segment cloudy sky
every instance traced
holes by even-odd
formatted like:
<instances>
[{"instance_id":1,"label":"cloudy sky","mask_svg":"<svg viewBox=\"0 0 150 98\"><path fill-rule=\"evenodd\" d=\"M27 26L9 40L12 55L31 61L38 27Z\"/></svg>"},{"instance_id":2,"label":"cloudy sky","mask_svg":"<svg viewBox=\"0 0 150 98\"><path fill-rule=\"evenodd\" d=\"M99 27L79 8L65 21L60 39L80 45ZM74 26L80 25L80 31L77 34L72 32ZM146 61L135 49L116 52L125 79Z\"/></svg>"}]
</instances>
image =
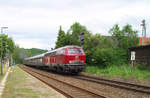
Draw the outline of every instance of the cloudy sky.
<instances>
[{"instance_id":1,"label":"cloudy sky","mask_svg":"<svg viewBox=\"0 0 150 98\"><path fill-rule=\"evenodd\" d=\"M17 43L20 47L29 48L34 48L49 49L53 47L55 47L55 43L57 38L57 34L59 29L59 26L62 25L63 30L67 31L71 25L75 22L80 22L81 24L86 26L88 30L89 30L93 33L99 33L102 35L108 35L108 31L114 24L118 24L122 26L128 23L132 25L134 29L138 30L139 32L139 36L141 36L141 20L144 19L146 20L147 33L150 33L150 15L149 11L150 7L150 1L148 0L0 0L0 27L6 26L9 28L6 30L4 30L4 32L14 39L15 43ZM150 36L150 34L146 35Z\"/></svg>"}]
</instances>

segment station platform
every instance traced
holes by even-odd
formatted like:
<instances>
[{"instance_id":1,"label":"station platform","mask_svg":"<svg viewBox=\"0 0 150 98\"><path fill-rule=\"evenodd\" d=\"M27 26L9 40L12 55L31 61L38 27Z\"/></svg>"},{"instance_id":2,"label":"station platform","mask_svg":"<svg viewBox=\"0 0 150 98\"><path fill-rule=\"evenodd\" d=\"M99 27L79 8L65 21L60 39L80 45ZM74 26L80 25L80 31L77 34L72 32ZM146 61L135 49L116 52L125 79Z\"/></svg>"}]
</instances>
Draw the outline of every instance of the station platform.
<instances>
[{"instance_id":1,"label":"station platform","mask_svg":"<svg viewBox=\"0 0 150 98\"><path fill-rule=\"evenodd\" d=\"M61 94L45 84L29 74L25 72L17 66L12 66L10 69L9 74L6 80L5 86L1 96L1 98L67 98Z\"/></svg>"}]
</instances>

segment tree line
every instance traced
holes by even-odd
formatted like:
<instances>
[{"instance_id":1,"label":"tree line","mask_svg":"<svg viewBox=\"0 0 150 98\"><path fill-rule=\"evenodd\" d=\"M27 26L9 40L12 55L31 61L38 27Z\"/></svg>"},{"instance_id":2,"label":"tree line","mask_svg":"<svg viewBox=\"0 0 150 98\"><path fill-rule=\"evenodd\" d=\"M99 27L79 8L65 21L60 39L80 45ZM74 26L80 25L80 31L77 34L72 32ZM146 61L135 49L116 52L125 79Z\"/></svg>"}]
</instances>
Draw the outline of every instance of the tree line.
<instances>
[{"instance_id":1,"label":"tree line","mask_svg":"<svg viewBox=\"0 0 150 98\"><path fill-rule=\"evenodd\" d=\"M27 57L35 56L36 55L47 52L47 50L38 49L36 48L28 49L20 48L19 45L15 44L15 43L11 37L7 37L9 36L5 34L1 34L0 37L0 60L2 57L3 64L4 62L5 61L9 59L10 63L12 59L13 62L19 63L23 63L23 59Z\"/></svg>"},{"instance_id":2,"label":"tree line","mask_svg":"<svg viewBox=\"0 0 150 98\"><path fill-rule=\"evenodd\" d=\"M82 32L84 32L84 43L83 48L86 55L86 63L90 65L97 65L105 67L113 65L121 65L125 63L129 63L130 59L129 52L128 48L131 47L137 46L139 43L138 35L137 34L137 30L134 30L130 24L124 25L126 26L121 27L117 24L116 24L107 32L111 35L109 36L104 36L99 33L94 34L90 31L83 25L82 25L78 22L74 22L76 23L73 23L67 31L67 32L64 31L61 26L60 26L56 43L55 48L58 48L67 45L76 45L80 46L80 39L79 39L81 31ZM12 38L8 37L8 35L2 34L0 37L2 39L2 43L0 39L0 58L1 56L3 57L1 58L6 59L7 56L11 56L14 60L14 61L18 63L22 63L24 58L27 57L33 56L38 54L46 52L48 50L34 49L36 48L31 49L27 49L21 48L17 45L14 42Z\"/></svg>"},{"instance_id":3,"label":"tree line","mask_svg":"<svg viewBox=\"0 0 150 98\"><path fill-rule=\"evenodd\" d=\"M58 35L55 48L58 48L67 45L76 45L80 46L80 39L79 39L81 31L82 32L84 32L84 43L83 48L86 55L86 63L90 65L97 65L105 67L115 65L121 65L125 63L129 63L130 56L128 55L130 54L128 48L137 46L139 43L139 41L137 31L132 28L132 25L128 24L127 24L121 28L118 24L116 24L107 32L111 35L109 36L104 36L99 33L94 34L88 30L85 26L82 25L78 22L74 22L76 23L72 24L67 32L64 32L64 31L60 25L60 27L58 33Z\"/></svg>"},{"instance_id":4,"label":"tree line","mask_svg":"<svg viewBox=\"0 0 150 98\"><path fill-rule=\"evenodd\" d=\"M10 59L13 54L14 50L15 44L12 38L11 37L7 37L9 36L5 34L1 34L0 37L0 57L2 61L6 60L7 58Z\"/></svg>"},{"instance_id":5,"label":"tree line","mask_svg":"<svg viewBox=\"0 0 150 98\"><path fill-rule=\"evenodd\" d=\"M47 52L47 50L40 49L34 48L29 49L21 48L17 45L15 45L14 53L13 54L13 58L16 63L23 63L24 58L35 56L40 54L43 53Z\"/></svg>"}]
</instances>

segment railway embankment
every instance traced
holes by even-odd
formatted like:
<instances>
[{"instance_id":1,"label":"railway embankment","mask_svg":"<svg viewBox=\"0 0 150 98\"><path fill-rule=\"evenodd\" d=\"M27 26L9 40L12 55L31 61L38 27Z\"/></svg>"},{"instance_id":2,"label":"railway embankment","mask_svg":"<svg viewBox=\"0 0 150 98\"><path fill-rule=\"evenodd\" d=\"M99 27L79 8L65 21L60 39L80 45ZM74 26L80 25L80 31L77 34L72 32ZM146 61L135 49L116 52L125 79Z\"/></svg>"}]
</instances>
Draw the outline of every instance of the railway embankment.
<instances>
[{"instance_id":1,"label":"railway embankment","mask_svg":"<svg viewBox=\"0 0 150 98\"><path fill-rule=\"evenodd\" d=\"M2 98L23 98L21 97L26 98L33 98L31 97L36 98L65 98L64 96L53 89L49 87L43 83L27 73L22 70L17 66L15 67L11 67L11 72L10 72L6 81L5 87L3 91Z\"/></svg>"},{"instance_id":2,"label":"railway embankment","mask_svg":"<svg viewBox=\"0 0 150 98\"><path fill-rule=\"evenodd\" d=\"M102 68L99 66L86 66L86 74L92 75L100 77L104 77L105 78L119 80L117 81L131 82L136 84L136 83L144 85L150 85L150 68L145 67L141 65L139 66L132 67L129 65L124 65L120 66L111 66L106 68Z\"/></svg>"}]
</instances>

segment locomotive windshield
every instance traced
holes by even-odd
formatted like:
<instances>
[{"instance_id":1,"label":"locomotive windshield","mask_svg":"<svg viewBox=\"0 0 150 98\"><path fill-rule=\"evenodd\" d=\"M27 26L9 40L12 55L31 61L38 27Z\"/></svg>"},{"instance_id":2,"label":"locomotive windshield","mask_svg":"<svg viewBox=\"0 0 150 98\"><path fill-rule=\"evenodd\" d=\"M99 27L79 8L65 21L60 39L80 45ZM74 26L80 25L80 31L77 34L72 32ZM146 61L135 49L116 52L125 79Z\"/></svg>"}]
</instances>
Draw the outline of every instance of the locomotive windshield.
<instances>
[{"instance_id":1,"label":"locomotive windshield","mask_svg":"<svg viewBox=\"0 0 150 98\"><path fill-rule=\"evenodd\" d=\"M83 53L82 49L78 48L69 48L68 51L69 54L74 54L79 53Z\"/></svg>"}]
</instances>

